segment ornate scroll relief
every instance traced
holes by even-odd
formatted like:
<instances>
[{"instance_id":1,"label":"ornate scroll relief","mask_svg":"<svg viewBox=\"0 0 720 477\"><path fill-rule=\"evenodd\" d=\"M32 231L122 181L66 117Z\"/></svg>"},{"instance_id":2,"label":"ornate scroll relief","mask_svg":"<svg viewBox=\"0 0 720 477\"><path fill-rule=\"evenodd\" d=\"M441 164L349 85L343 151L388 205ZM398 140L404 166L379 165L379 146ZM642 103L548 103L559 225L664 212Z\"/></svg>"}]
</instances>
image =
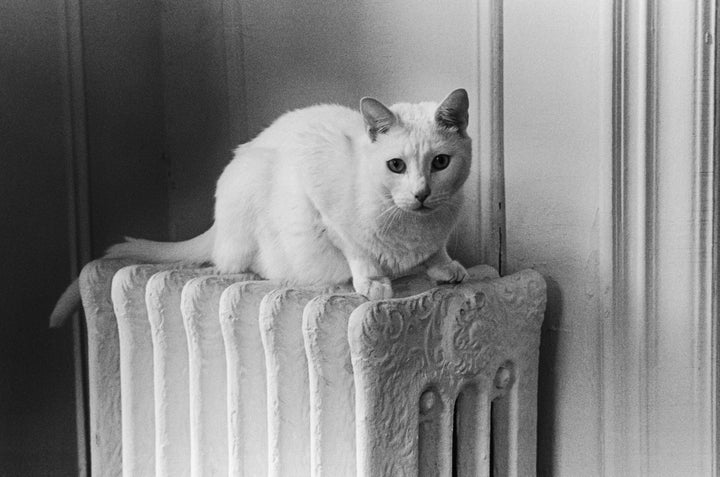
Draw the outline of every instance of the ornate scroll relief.
<instances>
[{"instance_id":1,"label":"ornate scroll relief","mask_svg":"<svg viewBox=\"0 0 720 477\"><path fill-rule=\"evenodd\" d=\"M497 395L495 388L505 388L511 401L508 425L508 471L510 475L534 475L535 467L537 361L541 325L546 299L544 281L538 273L528 270L498 280L438 288L410 298L364 303L351 314L348 331L356 388L357 470L360 476L391 475L452 475L453 457L453 419L463 419L456 415L455 404L464 389L474 385L488 400ZM460 459L488 463L481 449L474 455L461 455ZM425 433L429 426L438 432L434 435ZM460 434L454 438L461 441L466 439ZM481 399L476 405L488 407Z\"/></svg>"},{"instance_id":2,"label":"ornate scroll relief","mask_svg":"<svg viewBox=\"0 0 720 477\"><path fill-rule=\"evenodd\" d=\"M122 474L122 462L120 358L119 342L117 324L111 300L111 284L113 275L120 269L133 263L129 260L97 260L87 264L80 273L79 284L87 322L88 382L91 465L91 475L118 476Z\"/></svg>"},{"instance_id":3,"label":"ornate scroll relief","mask_svg":"<svg viewBox=\"0 0 720 477\"><path fill-rule=\"evenodd\" d=\"M183 289L181 299L181 306L188 343L189 370L191 462L191 476L209 475L226 475L228 467L227 430L226 364L225 351L219 320L219 303L222 292L233 283L250 280L256 276L245 274L201 277L190 280Z\"/></svg>"},{"instance_id":4,"label":"ornate scroll relief","mask_svg":"<svg viewBox=\"0 0 720 477\"><path fill-rule=\"evenodd\" d=\"M352 311L367 300L360 295L343 293L317 296L306 305L303 315L303 332L308 365L310 396L310 426L312 430L310 437L312 476L354 475L356 469L355 410L355 392L350 350L347 333L348 321ZM398 297L408 297L436 287L436 283L423 276L412 276L393 281L393 290ZM490 266L477 266L468 270L470 276L467 283L485 279L497 278L497 272Z\"/></svg>"}]
</instances>

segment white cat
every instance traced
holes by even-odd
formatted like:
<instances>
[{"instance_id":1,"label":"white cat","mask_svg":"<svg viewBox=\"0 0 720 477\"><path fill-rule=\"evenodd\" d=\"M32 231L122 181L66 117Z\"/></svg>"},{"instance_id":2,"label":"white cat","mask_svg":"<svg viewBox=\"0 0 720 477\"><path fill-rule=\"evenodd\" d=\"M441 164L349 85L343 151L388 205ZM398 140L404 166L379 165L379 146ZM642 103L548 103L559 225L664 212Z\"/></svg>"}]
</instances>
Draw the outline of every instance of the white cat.
<instances>
[{"instance_id":1,"label":"white cat","mask_svg":"<svg viewBox=\"0 0 720 477\"><path fill-rule=\"evenodd\" d=\"M463 199L461 188L468 176L471 163L471 141L466 132L468 120L468 99L466 91L458 88L441 103L396 104L389 108L373 98L362 98L359 111L336 105L319 105L286 113L250 142L239 147L217 183L214 224L207 232L185 242L165 243L135 239L110 247L106 258L132 258L144 262L182 262L197 264L211 261L220 271L229 273L252 271L263 277L300 285L339 284L351 280L356 291L370 299L392 298L391 280L422 267L436 281L459 282L467 276L465 269L447 255L446 244L457 219ZM76 281L61 298L51 317L51 326L58 325L80 304Z\"/></svg>"}]
</instances>

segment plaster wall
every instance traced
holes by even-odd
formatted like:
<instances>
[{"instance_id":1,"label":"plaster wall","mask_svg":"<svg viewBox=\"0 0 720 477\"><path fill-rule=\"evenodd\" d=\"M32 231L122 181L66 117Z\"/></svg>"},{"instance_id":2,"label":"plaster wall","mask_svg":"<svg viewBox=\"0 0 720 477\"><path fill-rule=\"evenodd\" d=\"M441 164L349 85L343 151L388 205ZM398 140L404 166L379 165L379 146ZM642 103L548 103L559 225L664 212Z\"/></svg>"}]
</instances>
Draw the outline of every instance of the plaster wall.
<instances>
[{"instance_id":1,"label":"plaster wall","mask_svg":"<svg viewBox=\"0 0 720 477\"><path fill-rule=\"evenodd\" d=\"M127 236L142 236L159 240L167 239L168 195L167 165L164 153L163 96L159 10L155 2L110 2L91 0L78 2L77 21L81 27L81 62L71 66L70 76L82 76L84 87L72 100L84 103L88 170L89 231L93 257L101 255L107 247Z\"/></svg>"},{"instance_id":2,"label":"plaster wall","mask_svg":"<svg viewBox=\"0 0 720 477\"><path fill-rule=\"evenodd\" d=\"M247 112L250 135L254 135L284 111L321 102L335 102L356 108L362 96L372 96L389 104L402 101L441 101L451 90L462 87L472 90L475 81L476 47L476 3L466 0L451 2L406 0L393 2L368 1L356 2L326 2L317 0L299 3L293 0L270 2L251 0L242 4Z\"/></svg>"},{"instance_id":3,"label":"plaster wall","mask_svg":"<svg viewBox=\"0 0 720 477\"><path fill-rule=\"evenodd\" d=\"M534 267L548 280L548 305L542 335L539 392L539 475L599 475L601 471L601 424L600 387L603 305L608 293L603 284L601 257L605 208L603 194L610 194L606 169L611 161L609 154L609 57L605 54L611 46L611 31L605 28L611 12L599 2L576 2L553 0L529 7L527 2L504 2L504 54L505 170L508 272Z\"/></svg>"}]
</instances>

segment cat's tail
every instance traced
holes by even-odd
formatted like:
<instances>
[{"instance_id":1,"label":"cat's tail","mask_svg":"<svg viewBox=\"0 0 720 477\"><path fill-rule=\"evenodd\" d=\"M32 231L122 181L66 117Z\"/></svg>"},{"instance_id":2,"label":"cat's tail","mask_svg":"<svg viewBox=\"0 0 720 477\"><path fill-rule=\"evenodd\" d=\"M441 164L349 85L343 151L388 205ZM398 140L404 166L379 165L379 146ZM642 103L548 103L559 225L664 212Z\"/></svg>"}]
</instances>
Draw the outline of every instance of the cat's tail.
<instances>
[{"instance_id":1,"label":"cat's tail","mask_svg":"<svg viewBox=\"0 0 720 477\"><path fill-rule=\"evenodd\" d=\"M159 242L142 239L126 238L126 242L111 246L106 252L105 258L125 258L137 260L141 262L150 263L181 262L191 264L200 264L211 260L215 231L214 226L202 234L189 240L180 242Z\"/></svg>"},{"instance_id":2,"label":"cat's tail","mask_svg":"<svg viewBox=\"0 0 720 477\"><path fill-rule=\"evenodd\" d=\"M57 328L64 324L71 315L77 311L81 303L81 299L78 279L75 279L72 283L61 296L55 306L50 316L49 323L50 328Z\"/></svg>"},{"instance_id":3,"label":"cat's tail","mask_svg":"<svg viewBox=\"0 0 720 477\"><path fill-rule=\"evenodd\" d=\"M181 262L189 264L199 264L211 261L215 230L213 226L204 233L187 241L179 242L158 242L141 239L126 238L126 242L111 246L107 251L104 257L113 259L126 258L148 263ZM80 307L81 299L78 280L76 279L63 293L52 311L49 321L50 328L60 327Z\"/></svg>"}]
</instances>

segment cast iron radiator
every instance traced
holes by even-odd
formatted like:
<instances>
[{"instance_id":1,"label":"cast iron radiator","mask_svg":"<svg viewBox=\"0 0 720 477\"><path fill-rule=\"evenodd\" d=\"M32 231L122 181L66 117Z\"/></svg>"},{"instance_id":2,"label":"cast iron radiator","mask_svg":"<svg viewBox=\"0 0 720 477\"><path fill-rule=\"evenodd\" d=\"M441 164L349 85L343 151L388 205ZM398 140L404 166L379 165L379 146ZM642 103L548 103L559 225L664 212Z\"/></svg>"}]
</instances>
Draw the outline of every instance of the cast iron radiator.
<instances>
[{"instance_id":1,"label":"cast iron radiator","mask_svg":"<svg viewBox=\"0 0 720 477\"><path fill-rule=\"evenodd\" d=\"M79 280L87 320L91 465L92 476L328 476L524 476L535 475L537 376L540 329L546 302L545 281L531 269L501 278L488 266L470 268L471 278L459 285L438 285L421 276L394 281L396 299L371 302L347 288L319 289L290 288L249 275L219 275L212 269L189 269L171 265L144 265L121 260L97 260L84 267Z\"/></svg>"}]
</instances>

